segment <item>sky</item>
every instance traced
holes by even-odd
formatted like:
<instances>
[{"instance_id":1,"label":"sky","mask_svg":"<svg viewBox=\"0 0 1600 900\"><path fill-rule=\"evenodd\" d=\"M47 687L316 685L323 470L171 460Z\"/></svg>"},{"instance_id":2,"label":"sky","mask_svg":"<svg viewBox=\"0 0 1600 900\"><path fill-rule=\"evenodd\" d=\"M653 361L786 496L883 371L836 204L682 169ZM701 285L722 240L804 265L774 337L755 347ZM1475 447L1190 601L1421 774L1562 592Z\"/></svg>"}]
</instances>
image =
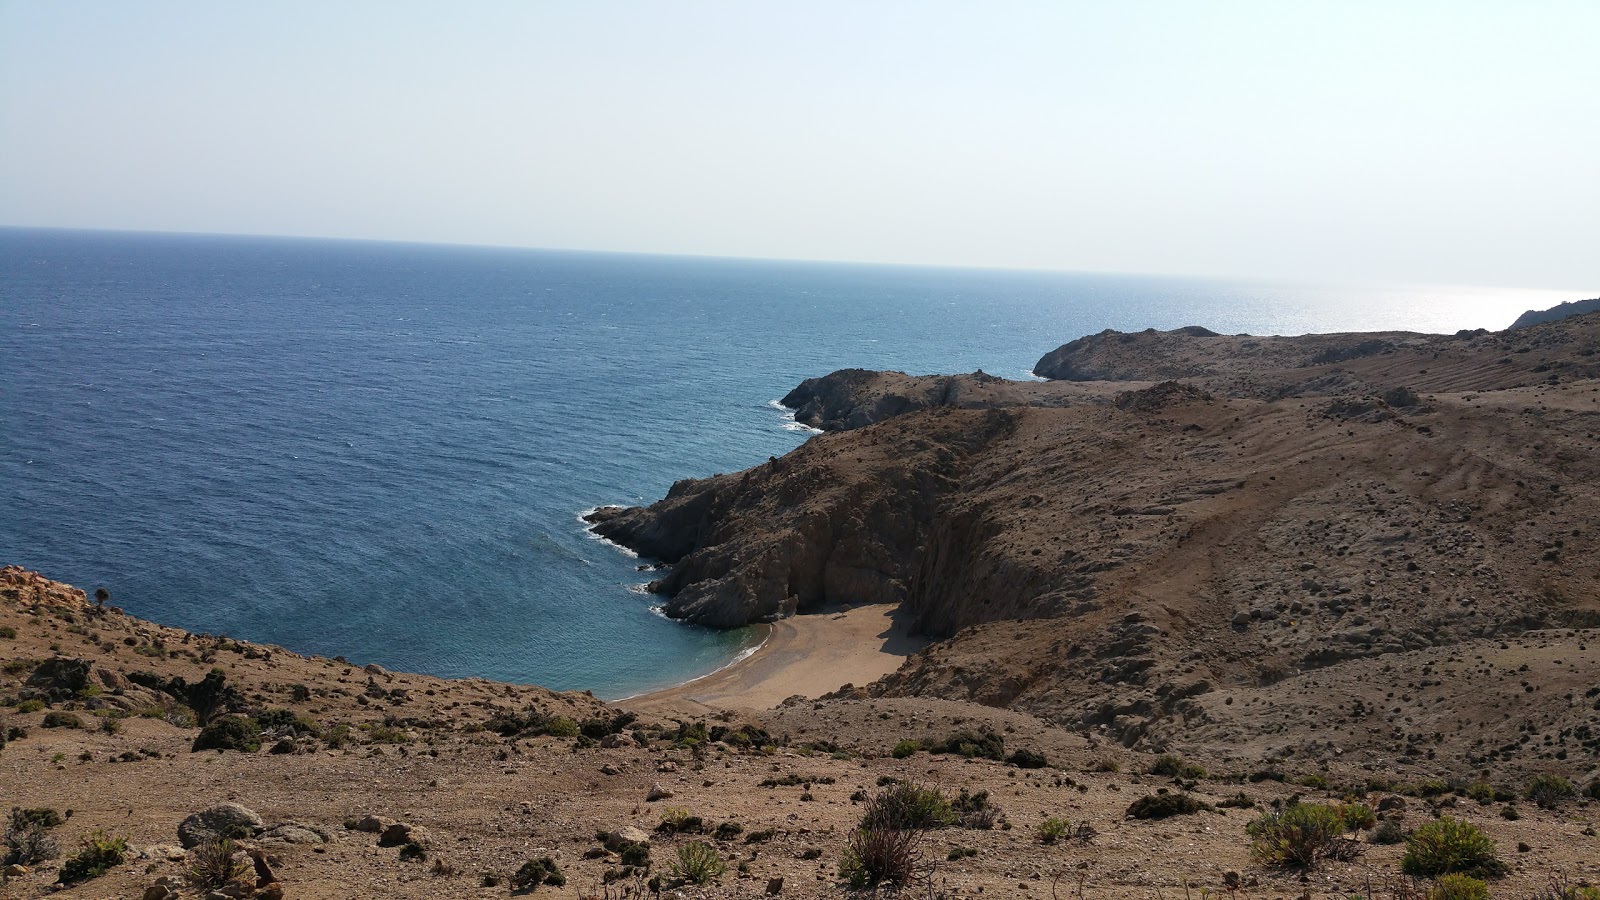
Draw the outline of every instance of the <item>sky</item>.
<instances>
[{"instance_id":1,"label":"sky","mask_svg":"<svg viewBox=\"0 0 1600 900\"><path fill-rule=\"evenodd\" d=\"M1179 2L651 2L166 2L162 0L0 0L0 225L293 235L686 254L1361 282L1502 285L1600 291L1600 1Z\"/></svg>"}]
</instances>

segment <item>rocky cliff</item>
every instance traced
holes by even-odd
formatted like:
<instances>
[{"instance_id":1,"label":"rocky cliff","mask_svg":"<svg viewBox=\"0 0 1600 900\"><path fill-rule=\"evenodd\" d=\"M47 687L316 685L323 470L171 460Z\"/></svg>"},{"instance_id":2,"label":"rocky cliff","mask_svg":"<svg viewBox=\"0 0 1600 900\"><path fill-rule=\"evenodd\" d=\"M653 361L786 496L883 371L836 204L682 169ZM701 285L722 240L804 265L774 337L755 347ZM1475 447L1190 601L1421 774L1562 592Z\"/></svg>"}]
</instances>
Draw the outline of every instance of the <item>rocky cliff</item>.
<instances>
[{"instance_id":1,"label":"rocky cliff","mask_svg":"<svg viewBox=\"0 0 1600 900\"><path fill-rule=\"evenodd\" d=\"M1386 334L1263 339L1226 338L1195 329L1078 341L1063 365L1136 381L1100 383L1066 403L970 409L935 401L852 426L860 410L891 411L874 397L943 395L935 380L856 371L811 382L795 400L848 432L818 436L787 456L746 472L680 484L659 504L595 515L600 533L673 564L652 589L668 594L668 614L719 627L782 616L830 602L899 603L937 643L869 691L875 695L955 698L1023 709L1134 745L1196 740L1271 742L1272 720L1256 714L1278 684L1323 673L1371 674L1368 659L1427 669L1455 649L1544 628L1600 625L1594 558L1600 555L1600 398L1595 379L1600 316L1587 316L1509 333L1442 336ZM1359 745L1381 715L1366 706L1337 739ZM1465 764L1483 763L1490 750L1460 744L1447 749ZM1426 714L1471 719L1458 696ZM1351 718L1313 700L1306 709L1331 723ZM1185 380L1145 386L1152 376L1183 371ZM1550 707L1551 724L1575 716L1583 710ZM996 397L1007 388L979 382ZM1498 735L1500 721L1478 724Z\"/></svg>"},{"instance_id":2,"label":"rocky cliff","mask_svg":"<svg viewBox=\"0 0 1600 900\"><path fill-rule=\"evenodd\" d=\"M1600 312L1600 298L1565 302L1554 307L1543 310L1529 310L1520 315L1509 328L1514 330L1556 321L1573 316Z\"/></svg>"}]
</instances>

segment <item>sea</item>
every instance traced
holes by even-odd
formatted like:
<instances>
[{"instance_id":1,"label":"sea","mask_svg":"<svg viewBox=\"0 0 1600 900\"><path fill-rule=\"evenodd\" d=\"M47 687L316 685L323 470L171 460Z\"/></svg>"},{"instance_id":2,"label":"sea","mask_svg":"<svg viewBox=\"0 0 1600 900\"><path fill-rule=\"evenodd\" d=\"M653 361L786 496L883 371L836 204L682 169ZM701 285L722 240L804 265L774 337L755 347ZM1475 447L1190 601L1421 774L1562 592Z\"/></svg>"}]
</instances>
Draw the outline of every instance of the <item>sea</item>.
<instances>
[{"instance_id":1,"label":"sea","mask_svg":"<svg viewBox=\"0 0 1600 900\"><path fill-rule=\"evenodd\" d=\"M774 261L304 239L0 228L0 563L17 563L91 591L102 586L130 613L167 624L402 670L588 690L610 700L682 682L724 666L760 641L758 630L715 632L664 618L643 561L587 533L579 515L599 505L650 503L678 480L738 470L792 450L812 435L776 402L802 379L846 367L941 373L982 371L1023 380L1041 354L1086 333L1199 324L1225 333L1282 334L1343 330L1504 328L1522 311L1580 298L1563 292L1493 288L1302 284L1128 275Z\"/></svg>"}]
</instances>

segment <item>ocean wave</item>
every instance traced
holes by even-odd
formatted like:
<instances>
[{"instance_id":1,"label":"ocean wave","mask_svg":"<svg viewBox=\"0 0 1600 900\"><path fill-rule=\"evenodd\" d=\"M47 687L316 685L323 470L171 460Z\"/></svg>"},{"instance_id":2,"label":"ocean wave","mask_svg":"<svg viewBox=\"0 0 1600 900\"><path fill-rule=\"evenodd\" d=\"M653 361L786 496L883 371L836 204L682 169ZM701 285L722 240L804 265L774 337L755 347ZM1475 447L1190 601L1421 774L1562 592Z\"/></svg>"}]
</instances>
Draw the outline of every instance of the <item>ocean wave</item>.
<instances>
[{"instance_id":1,"label":"ocean wave","mask_svg":"<svg viewBox=\"0 0 1600 900\"><path fill-rule=\"evenodd\" d=\"M629 548L598 534L594 529L594 523L587 522L586 517L604 507L600 506L594 506L579 512L576 518L582 524L584 533L589 539L597 541L614 549L631 558L638 559L640 555Z\"/></svg>"},{"instance_id":2,"label":"ocean wave","mask_svg":"<svg viewBox=\"0 0 1600 900\"><path fill-rule=\"evenodd\" d=\"M785 430L793 432L809 434L823 434L822 430L796 421L794 409L785 406L778 400L774 399L767 402L767 406L780 412L784 421L781 427Z\"/></svg>"}]
</instances>

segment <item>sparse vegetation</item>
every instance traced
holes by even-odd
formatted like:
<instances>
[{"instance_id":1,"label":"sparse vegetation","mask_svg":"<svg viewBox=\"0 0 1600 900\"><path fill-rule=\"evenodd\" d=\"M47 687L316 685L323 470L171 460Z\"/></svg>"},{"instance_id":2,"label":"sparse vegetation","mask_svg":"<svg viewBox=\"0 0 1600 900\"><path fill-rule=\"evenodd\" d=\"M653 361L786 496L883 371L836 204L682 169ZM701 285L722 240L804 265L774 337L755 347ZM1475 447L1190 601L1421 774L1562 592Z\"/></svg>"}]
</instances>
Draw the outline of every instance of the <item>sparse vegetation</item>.
<instances>
[{"instance_id":1,"label":"sparse vegetation","mask_svg":"<svg viewBox=\"0 0 1600 900\"><path fill-rule=\"evenodd\" d=\"M1406 838L1407 847L1402 863L1402 871L1409 875L1431 878L1453 873L1484 877L1503 875L1507 867L1497 858L1493 842L1479 829L1470 823L1446 817L1442 817L1418 828Z\"/></svg>"},{"instance_id":2,"label":"sparse vegetation","mask_svg":"<svg viewBox=\"0 0 1600 900\"><path fill-rule=\"evenodd\" d=\"M55 810L46 808L25 809L12 807L4 837L6 852L4 862L30 866L42 861L55 858L59 855L59 845L48 831L62 824L63 820Z\"/></svg>"},{"instance_id":3,"label":"sparse vegetation","mask_svg":"<svg viewBox=\"0 0 1600 900\"><path fill-rule=\"evenodd\" d=\"M1266 812L1246 826L1246 832L1252 837L1251 856L1260 865L1311 868L1324 858L1348 858L1356 849L1354 843L1345 839L1344 834L1354 828L1346 814L1348 808L1316 803L1294 803L1280 810ZM1371 811L1361 807L1366 813L1365 819L1370 819Z\"/></svg>"},{"instance_id":4,"label":"sparse vegetation","mask_svg":"<svg viewBox=\"0 0 1600 900\"><path fill-rule=\"evenodd\" d=\"M78 853L63 864L58 872L58 881L63 884L71 884L101 876L110 869L122 863L128 850L126 840L98 829L91 832L84 838Z\"/></svg>"},{"instance_id":5,"label":"sparse vegetation","mask_svg":"<svg viewBox=\"0 0 1600 900\"><path fill-rule=\"evenodd\" d=\"M702 841L692 841L678 847L676 860L672 866L672 874L689 882L698 885L705 884L725 873L727 868L716 848L710 844Z\"/></svg>"},{"instance_id":6,"label":"sparse vegetation","mask_svg":"<svg viewBox=\"0 0 1600 900\"><path fill-rule=\"evenodd\" d=\"M927 801L927 794L943 800L936 790L925 790L902 784L894 784L869 801L859 826L850 839L839 868L839 875L856 888L874 888L881 884L903 885L911 881L921 857L920 845L928 829L939 826L926 824L933 816L908 814L908 809L926 810L939 804ZM908 792L921 795L913 799Z\"/></svg>"},{"instance_id":7,"label":"sparse vegetation","mask_svg":"<svg viewBox=\"0 0 1600 900\"><path fill-rule=\"evenodd\" d=\"M191 750L197 752L206 750L233 751L252 753L259 751L261 744L261 730L253 719L239 715L228 715L213 720L203 728L193 743Z\"/></svg>"},{"instance_id":8,"label":"sparse vegetation","mask_svg":"<svg viewBox=\"0 0 1600 900\"><path fill-rule=\"evenodd\" d=\"M190 867L187 873L188 880L203 892L219 888L231 881L244 877L250 870L250 866L239 858L240 847L231 839L204 841L192 850L189 857Z\"/></svg>"},{"instance_id":9,"label":"sparse vegetation","mask_svg":"<svg viewBox=\"0 0 1600 900\"><path fill-rule=\"evenodd\" d=\"M564 886L567 881L552 857L546 856L527 861L512 876L510 880L511 887L516 890L532 891L541 885L557 887ZM492 886L487 874L484 880L484 886Z\"/></svg>"},{"instance_id":10,"label":"sparse vegetation","mask_svg":"<svg viewBox=\"0 0 1600 900\"><path fill-rule=\"evenodd\" d=\"M1160 819L1183 814L1191 814L1210 809L1208 805L1187 793L1174 793L1166 792L1146 796L1135 801L1128 807L1127 814L1139 819Z\"/></svg>"},{"instance_id":11,"label":"sparse vegetation","mask_svg":"<svg viewBox=\"0 0 1600 900\"><path fill-rule=\"evenodd\" d=\"M1463 874L1453 873L1439 877L1428 894L1428 900L1489 900L1490 896L1486 882Z\"/></svg>"},{"instance_id":12,"label":"sparse vegetation","mask_svg":"<svg viewBox=\"0 0 1600 900\"><path fill-rule=\"evenodd\" d=\"M41 727L48 728L59 728L80 729L84 726L81 718L73 713L57 710L45 714L41 723Z\"/></svg>"},{"instance_id":13,"label":"sparse vegetation","mask_svg":"<svg viewBox=\"0 0 1600 900\"><path fill-rule=\"evenodd\" d=\"M1576 789L1568 779L1554 774L1540 774L1532 780L1524 792L1524 798L1545 809L1553 809L1575 798L1577 794Z\"/></svg>"},{"instance_id":14,"label":"sparse vegetation","mask_svg":"<svg viewBox=\"0 0 1600 900\"><path fill-rule=\"evenodd\" d=\"M1070 824L1066 819L1057 817L1048 817L1036 828L1036 836L1040 842L1048 845L1053 844L1065 837L1069 833Z\"/></svg>"}]
</instances>

